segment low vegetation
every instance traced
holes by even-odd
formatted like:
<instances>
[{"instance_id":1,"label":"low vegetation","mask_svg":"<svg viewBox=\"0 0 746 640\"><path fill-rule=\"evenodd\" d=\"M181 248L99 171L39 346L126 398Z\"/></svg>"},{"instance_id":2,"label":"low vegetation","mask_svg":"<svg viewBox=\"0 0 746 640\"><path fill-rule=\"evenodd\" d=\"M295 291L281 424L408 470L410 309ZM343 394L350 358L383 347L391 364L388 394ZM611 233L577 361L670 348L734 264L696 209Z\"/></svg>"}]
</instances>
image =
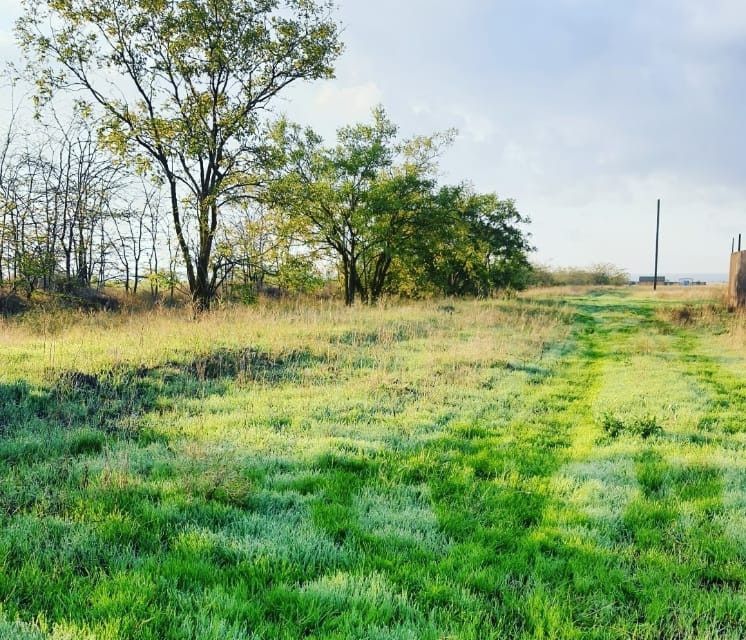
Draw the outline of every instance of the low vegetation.
<instances>
[{"instance_id":1,"label":"low vegetation","mask_svg":"<svg viewBox=\"0 0 746 640\"><path fill-rule=\"evenodd\" d=\"M439 302L349 309L334 301L221 309L193 321L182 312L33 314L0 321L0 637L14 639L453 638L740 638L746 623L746 446L743 323L701 297L662 301L639 291L602 289L575 295L530 293L504 300Z\"/></svg>"},{"instance_id":2,"label":"low vegetation","mask_svg":"<svg viewBox=\"0 0 746 640\"><path fill-rule=\"evenodd\" d=\"M630 277L627 272L612 264L600 263L585 268L573 267L564 267L556 268L540 265L534 265L529 280L532 285L541 287L552 286L585 286L624 285L630 283Z\"/></svg>"}]
</instances>

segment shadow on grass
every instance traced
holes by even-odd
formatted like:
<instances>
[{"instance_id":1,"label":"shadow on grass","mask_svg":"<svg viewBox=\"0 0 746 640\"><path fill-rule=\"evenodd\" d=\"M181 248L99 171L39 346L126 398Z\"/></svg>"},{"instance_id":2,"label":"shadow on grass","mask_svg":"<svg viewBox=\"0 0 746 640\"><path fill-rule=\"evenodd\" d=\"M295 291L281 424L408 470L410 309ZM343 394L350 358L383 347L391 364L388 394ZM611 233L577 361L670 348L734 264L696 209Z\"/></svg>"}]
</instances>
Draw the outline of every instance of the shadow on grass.
<instances>
[{"instance_id":1,"label":"shadow on grass","mask_svg":"<svg viewBox=\"0 0 746 640\"><path fill-rule=\"evenodd\" d=\"M307 351L293 351L276 354L249 348L245 349L218 349L182 360L175 360L149 367L120 365L94 373L68 370L51 375L47 386L39 388L23 380L0 385L0 461L23 456L20 452L10 454L7 440L15 434L41 434L52 439L82 430L109 435L147 439L152 435L141 428L141 419L146 413L168 411L182 400L207 397L225 392L232 383L279 384L296 382L301 379L306 369L322 362L322 358ZM103 436L89 436L90 446L81 442L68 452L100 449Z\"/></svg>"}]
</instances>

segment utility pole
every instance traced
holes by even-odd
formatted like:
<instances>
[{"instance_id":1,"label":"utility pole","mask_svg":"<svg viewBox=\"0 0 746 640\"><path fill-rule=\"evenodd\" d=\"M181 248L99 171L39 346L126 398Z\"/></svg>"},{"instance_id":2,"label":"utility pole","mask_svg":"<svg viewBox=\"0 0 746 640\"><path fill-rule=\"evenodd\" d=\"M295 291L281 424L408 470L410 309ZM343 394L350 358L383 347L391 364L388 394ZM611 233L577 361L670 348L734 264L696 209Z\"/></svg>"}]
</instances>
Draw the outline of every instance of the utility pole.
<instances>
[{"instance_id":1,"label":"utility pole","mask_svg":"<svg viewBox=\"0 0 746 640\"><path fill-rule=\"evenodd\" d=\"M660 199L658 199L657 204L657 213L656 232L655 255L654 282L653 290L657 290L658 272L659 248L660 222Z\"/></svg>"}]
</instances>

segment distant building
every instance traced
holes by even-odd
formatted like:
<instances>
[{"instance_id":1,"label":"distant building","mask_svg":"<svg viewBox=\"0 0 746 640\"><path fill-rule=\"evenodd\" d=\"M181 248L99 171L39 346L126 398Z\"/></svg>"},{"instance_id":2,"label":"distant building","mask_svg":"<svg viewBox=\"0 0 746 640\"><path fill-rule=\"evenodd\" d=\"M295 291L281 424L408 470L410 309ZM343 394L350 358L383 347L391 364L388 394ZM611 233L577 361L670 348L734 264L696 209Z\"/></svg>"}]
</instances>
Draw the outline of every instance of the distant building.
<instances>
[{"instance_id":1,"label":"distant building","mask_svg":"<svg viewBox=\"0 0 746 640\"><path fill-rule=\"evenodd\" d=\"M658 276L658 285L671 286L675 285L684 286L706 285L706 282L697 280L689 277L679 278L675 281L671 280L667 280L665 276ZM653 284L655 277L653 276L640 276L637 284Z\"/></svg>"}]
</instances>

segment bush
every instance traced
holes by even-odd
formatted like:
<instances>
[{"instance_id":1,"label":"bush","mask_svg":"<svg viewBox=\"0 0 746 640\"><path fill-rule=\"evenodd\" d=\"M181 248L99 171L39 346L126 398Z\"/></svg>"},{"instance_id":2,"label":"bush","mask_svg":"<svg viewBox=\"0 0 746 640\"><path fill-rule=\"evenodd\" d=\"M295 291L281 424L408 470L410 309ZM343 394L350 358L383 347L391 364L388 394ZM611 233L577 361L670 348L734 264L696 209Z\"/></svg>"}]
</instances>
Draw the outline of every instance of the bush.
<instances>
[{"instance_id":1,"label":"bush","mask_svg":"<svg viewBox=\"0 0 746 640\"><path fill-rule=\"evenodd\" d=\"M237 283L229 286L226 297L229 301L246 305L250 305L255 304L258 300L258 295L256 286L252 283Z\"/></svg>"},{"instance_id":2,"label":"bush","mask_svg":"<svg viewBox=\"0 0 746 640\"><path fill-rule=\"evenodd\" d=\"M645 439L663 432L663 428L654 416L644 416L632 417L626 420L607 411L600 419L602 428L612 439L624 435L640 436Z\"/></svg>"},{"instance_id":3,"label":"bush","mask_svg":"<svg viewBox=\"0 0 746 640\"><path fill-rule=\"evenodd\" d=\"M552 268L540 265L533 265L529 281L534 286L594 286L614 285L618 286L628 284L630 280L629 273L611 264L601 263L585 268L566 267L562 268Z\"/></svg>"}]
</instances>

